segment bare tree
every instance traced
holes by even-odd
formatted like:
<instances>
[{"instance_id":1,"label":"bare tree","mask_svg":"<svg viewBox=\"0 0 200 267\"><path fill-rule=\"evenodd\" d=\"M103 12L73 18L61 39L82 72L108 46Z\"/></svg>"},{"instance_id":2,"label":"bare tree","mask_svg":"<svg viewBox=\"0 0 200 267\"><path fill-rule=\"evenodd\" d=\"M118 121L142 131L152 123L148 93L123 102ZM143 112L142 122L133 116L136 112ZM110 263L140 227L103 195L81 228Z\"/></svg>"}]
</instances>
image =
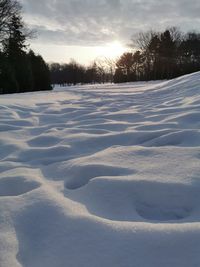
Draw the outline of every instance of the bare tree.
<instances>
[{"instance_id":1,"label":"bare tree","mask_svg":"<svg viewBox=\"0 0 200 267\"><path fill-rule=\"evenodd\" d=\"M144 33L142 32L140 32L132 36L131 41L133 42L130 45L130 47L136 49L140 49L142 51L146 50L148 47L153 37L157 35L157 32L152 31L154 30L150 30Z\"/></svg>"},{"instance_id":2,"label":"bare tree","mask_svg":"<svg viewBox=\"0 0 200 267\"><path fill-rule=\"evenodd\" d=\"M0 41L2 41L3 37L5 40L5 36L9 34L9 30L11 21L14 15L17 16L19 16L20 15L21 7L18 1L14 0L0 0Z\"/></svg>"},{"instance_id":3,"label":"bare tree","mask_svg":"<svg viewBox=\"0 0 200 267\"><path fill-rule=\"evenodd\" d=\"M169 31L173 41L175 42L177 46L179 46L183 40L184 39L184 35L178 27L172 26L174 27L170 27L166 29Z\"/></svg>"},{"instance_id":4,"label":"bare tree","mask_svg":"<svg viewBox=\"0 0 200 267\"><path fill-rule=\"evenodd\" d=\"M99 71L101 78L102 76L102 82L110 82L112 83L114 79L115 70L116 68L116 64L118 60L118 59L111 58L105 57L100 57L95 60L95 61L98 68L98 73Z\"/></svg>"},{"instance_id":5,"label":"bare tree","mask_svg":"<svg viewBox=\"0 0 200 267\"><path fill-rule=\"evenodd\" d=\"M105 65L110 76L110 81L113 82L114 80L114 76L116 68L116 64L118 60L119 59L107 58L107 56L104 60Z\"/></svg>"}]
</instances>

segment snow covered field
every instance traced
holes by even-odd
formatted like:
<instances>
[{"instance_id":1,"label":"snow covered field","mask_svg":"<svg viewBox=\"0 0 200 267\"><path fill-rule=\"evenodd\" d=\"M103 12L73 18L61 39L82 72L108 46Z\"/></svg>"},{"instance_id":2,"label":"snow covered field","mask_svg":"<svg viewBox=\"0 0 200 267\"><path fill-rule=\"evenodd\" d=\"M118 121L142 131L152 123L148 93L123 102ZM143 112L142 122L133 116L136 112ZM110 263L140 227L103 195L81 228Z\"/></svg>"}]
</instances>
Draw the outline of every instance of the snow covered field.
<instances>
[{"instance_id":1,"label":"snow covered field","mask_svg":"<svg viewBox=\"0 0 200 267\"><path fill-rule=\"evenodd\" d=\"M156 267L200 267L200 72L171 81L112 85L73 87L46 92L0 96L0 267Z\"/></svg>"}]
</instances>

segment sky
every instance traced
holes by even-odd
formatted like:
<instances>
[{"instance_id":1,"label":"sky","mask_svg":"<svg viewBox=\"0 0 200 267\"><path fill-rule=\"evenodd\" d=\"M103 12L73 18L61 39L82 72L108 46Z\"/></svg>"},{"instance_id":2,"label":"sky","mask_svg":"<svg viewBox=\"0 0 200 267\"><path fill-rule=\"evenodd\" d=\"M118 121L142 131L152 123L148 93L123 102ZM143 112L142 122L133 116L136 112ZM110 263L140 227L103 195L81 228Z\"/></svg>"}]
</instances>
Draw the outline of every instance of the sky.
<instances>
[{"instance_id":1,"label":"sky","mask_svg":"<svg viewBox=\"0 0 200 267\"><path fill-rule=\"evenodd\" d=\"M152 29L157 30L163 30L167 27L172 26L177 26L183 31L195 30L200 31L200 0L103 0L20 0L23 7L24 19L28 26L37 32L36 38L30 40L31 46L35 52L40 53L47 62L67 62L73 59L83 64L89 64L95 59L106 57L114 58L118 57L127 50L130 43L131 36L135 35L139 32Z\"/></svg>"}]
</instances>

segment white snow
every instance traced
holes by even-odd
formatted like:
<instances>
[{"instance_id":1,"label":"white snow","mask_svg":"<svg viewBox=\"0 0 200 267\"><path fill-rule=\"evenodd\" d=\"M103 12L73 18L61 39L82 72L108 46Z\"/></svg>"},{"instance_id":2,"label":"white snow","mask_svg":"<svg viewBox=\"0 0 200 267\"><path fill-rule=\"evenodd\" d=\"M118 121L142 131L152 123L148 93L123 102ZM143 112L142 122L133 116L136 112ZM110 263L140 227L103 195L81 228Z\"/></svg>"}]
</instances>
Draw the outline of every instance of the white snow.
<instances>
[{"instance_id":1,"label":"white snow","mask_svg":"<svg viewBox=\"0 0 200 267\"><path fill-rule=\"evenodd\" d=\"M43 92L14 95L5 95L0 97L0 267L196 267L200 266L200 72L169 81L125 84L119 85L98 85L57 88L52 92Z\"/></svg>"}]
</instances>

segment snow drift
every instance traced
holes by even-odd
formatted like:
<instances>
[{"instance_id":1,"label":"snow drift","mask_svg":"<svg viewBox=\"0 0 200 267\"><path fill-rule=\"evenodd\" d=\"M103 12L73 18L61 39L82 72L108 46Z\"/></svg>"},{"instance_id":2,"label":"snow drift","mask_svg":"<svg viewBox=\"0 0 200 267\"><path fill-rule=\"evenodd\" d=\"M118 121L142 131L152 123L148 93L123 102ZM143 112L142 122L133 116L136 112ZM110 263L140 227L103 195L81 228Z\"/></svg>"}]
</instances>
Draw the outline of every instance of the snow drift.
<instances>
[{"instance_id":1,"label":"snow drift","mask_svg":"<svg viewBox=\"0 0 200 267\"><path fill-rule=\"evenodd\" d=\"M186 267L200 266L200 139L200 73L195 73L169 81L125 84L121 85L101 85L69 87L48 92L1 96L0 101L0 251L0 267L117 267Z\"/></svg>"}]
</instances>

